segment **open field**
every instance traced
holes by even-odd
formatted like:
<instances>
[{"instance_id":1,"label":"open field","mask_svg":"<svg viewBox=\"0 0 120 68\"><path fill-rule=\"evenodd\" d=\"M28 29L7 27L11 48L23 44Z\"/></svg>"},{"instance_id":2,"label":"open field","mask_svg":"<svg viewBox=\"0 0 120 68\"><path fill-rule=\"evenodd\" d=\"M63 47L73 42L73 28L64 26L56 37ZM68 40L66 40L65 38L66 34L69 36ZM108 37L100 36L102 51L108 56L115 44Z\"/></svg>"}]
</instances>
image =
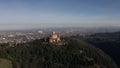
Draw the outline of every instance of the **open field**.
<instances>
[{"instance_id":1,"label":"open field","mask_svg":"<svg viewBox=\"0 0 120 68\"><path fill-rule=\"evenodd\" d=\"M0 68L13 68L12 63L10 60L0 58Z\"/></svg>"}]
</instances>

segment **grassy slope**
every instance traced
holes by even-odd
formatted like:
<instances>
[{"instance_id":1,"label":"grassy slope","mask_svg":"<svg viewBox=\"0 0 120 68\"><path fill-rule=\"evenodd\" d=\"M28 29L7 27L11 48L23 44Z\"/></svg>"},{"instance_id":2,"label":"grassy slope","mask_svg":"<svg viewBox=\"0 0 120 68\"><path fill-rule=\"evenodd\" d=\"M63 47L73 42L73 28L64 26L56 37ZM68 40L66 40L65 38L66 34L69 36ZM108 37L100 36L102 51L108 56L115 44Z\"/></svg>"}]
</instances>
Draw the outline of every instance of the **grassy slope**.
<instances>
[{"instance_id":1,"label":"grassy slope","mask_svg":"<svg viewBox=\"0 0 120 68\"><path fill-rule=\"evenodd\" d=\"M10 60L0 58L0 68L13 68L12 63Z\"/></svg>"}]
</instances>

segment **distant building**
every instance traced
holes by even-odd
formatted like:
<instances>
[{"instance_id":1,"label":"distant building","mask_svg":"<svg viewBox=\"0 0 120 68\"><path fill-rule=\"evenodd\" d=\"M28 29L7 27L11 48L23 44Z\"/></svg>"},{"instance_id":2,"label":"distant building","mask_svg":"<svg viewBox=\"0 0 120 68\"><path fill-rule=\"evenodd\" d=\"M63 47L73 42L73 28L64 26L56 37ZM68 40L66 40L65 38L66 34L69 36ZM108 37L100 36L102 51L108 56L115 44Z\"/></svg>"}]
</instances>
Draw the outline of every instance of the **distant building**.
<instances>
[{"instance_id":1,"label":"distant building","mask_svg":"<svg viewBox=\"0 0 120 68\"><path fill-rule=\"evenodd\" d=\"M38 31L38 33L42 34L44 32L42 31Z\"/></svg>"},{"instance_id":2,"label":"distant building","mask_svg":"<svg viewBox=\"0 0 120 68\"><path fill-rule=\"evenodd\" d=\"M55 33L56 32L52 32L49 39L49 43L55 43L60 41L60 35Z\"/></svg>"}]
</instances>

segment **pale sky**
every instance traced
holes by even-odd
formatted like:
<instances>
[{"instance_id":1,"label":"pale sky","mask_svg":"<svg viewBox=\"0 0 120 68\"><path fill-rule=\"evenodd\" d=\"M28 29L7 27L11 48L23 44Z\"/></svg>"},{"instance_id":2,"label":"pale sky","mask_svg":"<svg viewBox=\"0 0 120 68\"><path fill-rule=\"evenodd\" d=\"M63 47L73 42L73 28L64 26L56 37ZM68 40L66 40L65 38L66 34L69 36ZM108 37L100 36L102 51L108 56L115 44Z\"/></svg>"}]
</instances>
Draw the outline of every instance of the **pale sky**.
<instances>
[{"instance_id":1,"label":"pale sky","mask_svg":"<svg viewBox=\"0 0 120 68\"><path fill-rule=\"evenodd\" d=\"M120 26L120 0L0 0L0 30L15 29L28 29L32 28L47 27L64 27L71 26L75 27L75 26L79 27L80 26L84 27L95 26L95 27L100 26Z\"/></svg>"}]
</instances>

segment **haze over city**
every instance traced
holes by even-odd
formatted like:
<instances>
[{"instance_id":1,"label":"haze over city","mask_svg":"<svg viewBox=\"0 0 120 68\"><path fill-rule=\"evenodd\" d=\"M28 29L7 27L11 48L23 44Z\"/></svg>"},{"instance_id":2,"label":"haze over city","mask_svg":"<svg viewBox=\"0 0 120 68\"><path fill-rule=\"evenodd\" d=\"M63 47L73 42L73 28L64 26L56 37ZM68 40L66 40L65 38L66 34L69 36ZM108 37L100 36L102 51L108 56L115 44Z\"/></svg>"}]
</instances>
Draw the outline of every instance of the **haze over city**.
<instances>
[{"instance_id":1,"label":"haze over city","mask_svg":"<svg viewBox=\"0 0 120 68\"><path fill-rule=\"evenodd\" d=\"M80 26L85 27L90 27L107 26L120 26L120 0L0 0L0 30L4 30L21 29L39 28L42 27L78 27Z\"/></svg>"}]
</instances>

